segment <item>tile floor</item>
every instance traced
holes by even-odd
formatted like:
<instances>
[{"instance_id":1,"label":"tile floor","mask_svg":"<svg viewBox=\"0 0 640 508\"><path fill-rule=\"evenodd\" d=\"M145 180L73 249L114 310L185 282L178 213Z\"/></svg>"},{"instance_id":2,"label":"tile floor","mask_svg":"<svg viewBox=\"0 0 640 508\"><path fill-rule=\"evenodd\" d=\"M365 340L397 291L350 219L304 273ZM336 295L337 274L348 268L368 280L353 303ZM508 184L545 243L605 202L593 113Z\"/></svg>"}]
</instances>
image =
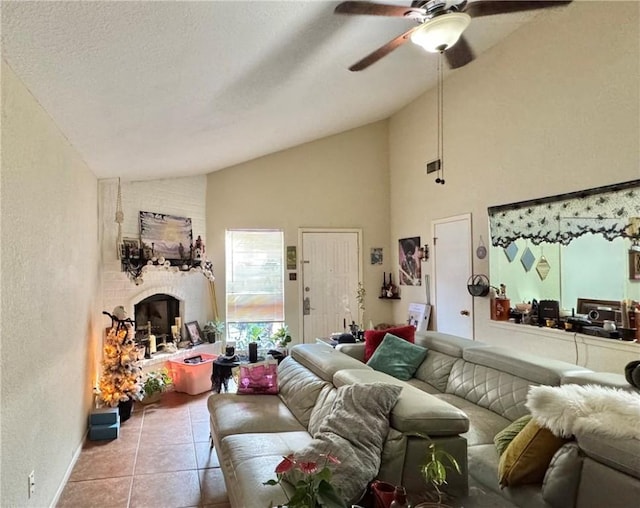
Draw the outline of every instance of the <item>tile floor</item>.
<instances>
[{"instance_id":1,"label":"tile floor","mask_svg":"<svg viewBox=\"0 0 640 508\"><path fill-rule=\"evenodd\" d=\"M57 504L57 508L169 508L190 507L229 508L225 485L216 454L209 449L209 415L206 404L210 392L194 396L176 392L166 392L159 403L146 406L136 402L131 418L121 425L119 438L111 441L86 441L76 464Z\"/></svg>"}]
</instances>

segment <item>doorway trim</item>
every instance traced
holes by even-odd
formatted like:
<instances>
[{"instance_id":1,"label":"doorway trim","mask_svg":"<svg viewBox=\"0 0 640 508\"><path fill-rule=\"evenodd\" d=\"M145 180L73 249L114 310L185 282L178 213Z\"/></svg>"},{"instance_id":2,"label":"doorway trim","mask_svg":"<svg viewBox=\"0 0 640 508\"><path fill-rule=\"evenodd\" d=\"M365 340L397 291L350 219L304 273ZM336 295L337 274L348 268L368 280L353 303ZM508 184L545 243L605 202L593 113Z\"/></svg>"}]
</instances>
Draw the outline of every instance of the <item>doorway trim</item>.
<instances>
[{"instance_id":1,"label":"doorway trim","mask_svg":"<svg viewBox=\"0 0 640 508\"><path fill-rule=\"evenodd\" d=\"M364 283L363 278L363 267L362 228L354 228L306 227L302 227L298 229L298 238L297 242L299 251L297 271L298 271L298 325L301 335L304 333L304 326L303 303L304 294L303 281L303 265L304 261L303 242L303 233L355 233L357 237L358 276L358 280ZM362 311L358 308L359 323L362 318L361 313Z\"/></svg>"},{"instance_id":2,"label":"doorway trim","mask_svg":"<svg viewBox=\"0 0 640 508\"><path fill-rule=\"evenodd\" d=\"M470 248L468 253L469 266L471 274L473 274L473 257L472 253L473 247L473 224L471 211L463 214L431 220L431 238L434 243L434 261L431 268L431 281L432 287L430 290L433 297L433 304L437 306L438 302L436 274L437 256L437 249L435 248L436 238L436 225L465 220L469 223L469 244ZM475 301L471 297L471 340L475 340ZM436 316L436 329L438 325ZM437 311L434 313L437 315Z\"/></svg>"}]
</instances>

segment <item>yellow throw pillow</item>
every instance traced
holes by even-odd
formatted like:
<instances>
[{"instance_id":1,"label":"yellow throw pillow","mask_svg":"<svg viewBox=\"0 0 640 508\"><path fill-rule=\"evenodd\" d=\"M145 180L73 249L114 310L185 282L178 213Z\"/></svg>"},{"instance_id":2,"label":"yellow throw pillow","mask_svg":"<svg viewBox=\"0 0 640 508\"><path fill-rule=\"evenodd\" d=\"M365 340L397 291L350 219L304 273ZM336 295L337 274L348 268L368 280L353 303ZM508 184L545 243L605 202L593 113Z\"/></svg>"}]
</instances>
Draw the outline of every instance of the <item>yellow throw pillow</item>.
<instances>
[{"instance_id":1,"label":"yellow throw pillow","mask_svg":"<svg viewBox=\"0 0 640 508\"><path fill-rule=\"evenodd\" d=\"M501 487L541 483L550 462L555 453L567 440L553 435L548 429L541 427L532 418L511 442L502 455L499 463L498 474Z\"/></svg>"}]
</instances>

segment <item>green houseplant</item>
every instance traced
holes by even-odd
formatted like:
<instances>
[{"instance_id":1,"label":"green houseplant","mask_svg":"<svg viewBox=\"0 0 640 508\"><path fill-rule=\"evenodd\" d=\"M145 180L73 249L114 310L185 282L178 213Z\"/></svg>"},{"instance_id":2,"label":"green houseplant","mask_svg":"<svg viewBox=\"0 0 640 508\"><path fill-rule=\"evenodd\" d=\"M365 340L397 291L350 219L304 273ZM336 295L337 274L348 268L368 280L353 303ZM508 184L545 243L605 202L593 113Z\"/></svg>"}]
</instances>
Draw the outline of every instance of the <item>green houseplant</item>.
<instances>
[{"instance_id":1,"label":"green houseplant","mask_svg":"<svg viewBox=\"0 0 640 508\"><path fill-rule=\"evenodd\" d=\"M159 401L162 394L172 382L172 378L170 377L169 372L166 368L164 368L157 371L151 371L144 376L143 389L144 394L141 400L142 404L149 404Z\"/></svg>"},{"instance_id":2,"label":"green houseplant","mask_svg":"<svg viewBox=\"0 0 640 508\"><path fill-rule=\"evenodd\" d=\"M204 327L203 331L208 342L212 343L219 339L224 333L225 329L225 322L215 319L207 322Z\"/></svg>"},{"instance_id":3,"label":"green houseplant","mask_svg":"<svg viewBox=\"0 0 640 508\"><path fill-rule=\"evenodd\" d=\"M288 344L293 340L289 332L288 325L284 324L271 336L271 340L275 343L276 347L282 348L286 348Z\"/></svg>"},{"instance_id":4,"label":"green houseplant","mask_svg":"<svg viewBox=\"0 0 640 508\"><path fill-rule=\"evenodd\" d=\"M441 487L447 483L447 477L449 469L455 470L458 474L461 474L460 466L455 458L447 452L439 448L431 441L428 446L427 461L420 468L422 474L427 483L434 489L428 494L432 501L421 502L414 508L445 508L449 506L442 502L447 495Z\"/></svg>"}]
</instances>

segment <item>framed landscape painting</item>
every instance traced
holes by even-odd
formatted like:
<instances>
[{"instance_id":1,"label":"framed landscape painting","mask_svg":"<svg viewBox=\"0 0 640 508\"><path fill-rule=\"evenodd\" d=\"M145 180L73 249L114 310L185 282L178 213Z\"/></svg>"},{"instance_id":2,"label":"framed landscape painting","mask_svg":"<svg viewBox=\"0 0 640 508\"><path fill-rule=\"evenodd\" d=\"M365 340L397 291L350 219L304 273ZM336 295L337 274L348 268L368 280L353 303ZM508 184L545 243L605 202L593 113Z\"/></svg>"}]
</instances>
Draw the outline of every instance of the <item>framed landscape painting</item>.
<instances>
[{"instance_id":1,"label":"framed landscape painting","mask_svg":"<svg viewBox=\"0 0 640 508\"><path fill-rule=\"evenodd\" d=\"M143 250L146 258L150 258L149 253L156 258L163 257L168 260L177 260L181 259L185 253L189 253L193 241L192 226L192 222L190 218L179 217L171 215L149 212L140 211L140 231Z\"/></svg>"}]
</instances>

